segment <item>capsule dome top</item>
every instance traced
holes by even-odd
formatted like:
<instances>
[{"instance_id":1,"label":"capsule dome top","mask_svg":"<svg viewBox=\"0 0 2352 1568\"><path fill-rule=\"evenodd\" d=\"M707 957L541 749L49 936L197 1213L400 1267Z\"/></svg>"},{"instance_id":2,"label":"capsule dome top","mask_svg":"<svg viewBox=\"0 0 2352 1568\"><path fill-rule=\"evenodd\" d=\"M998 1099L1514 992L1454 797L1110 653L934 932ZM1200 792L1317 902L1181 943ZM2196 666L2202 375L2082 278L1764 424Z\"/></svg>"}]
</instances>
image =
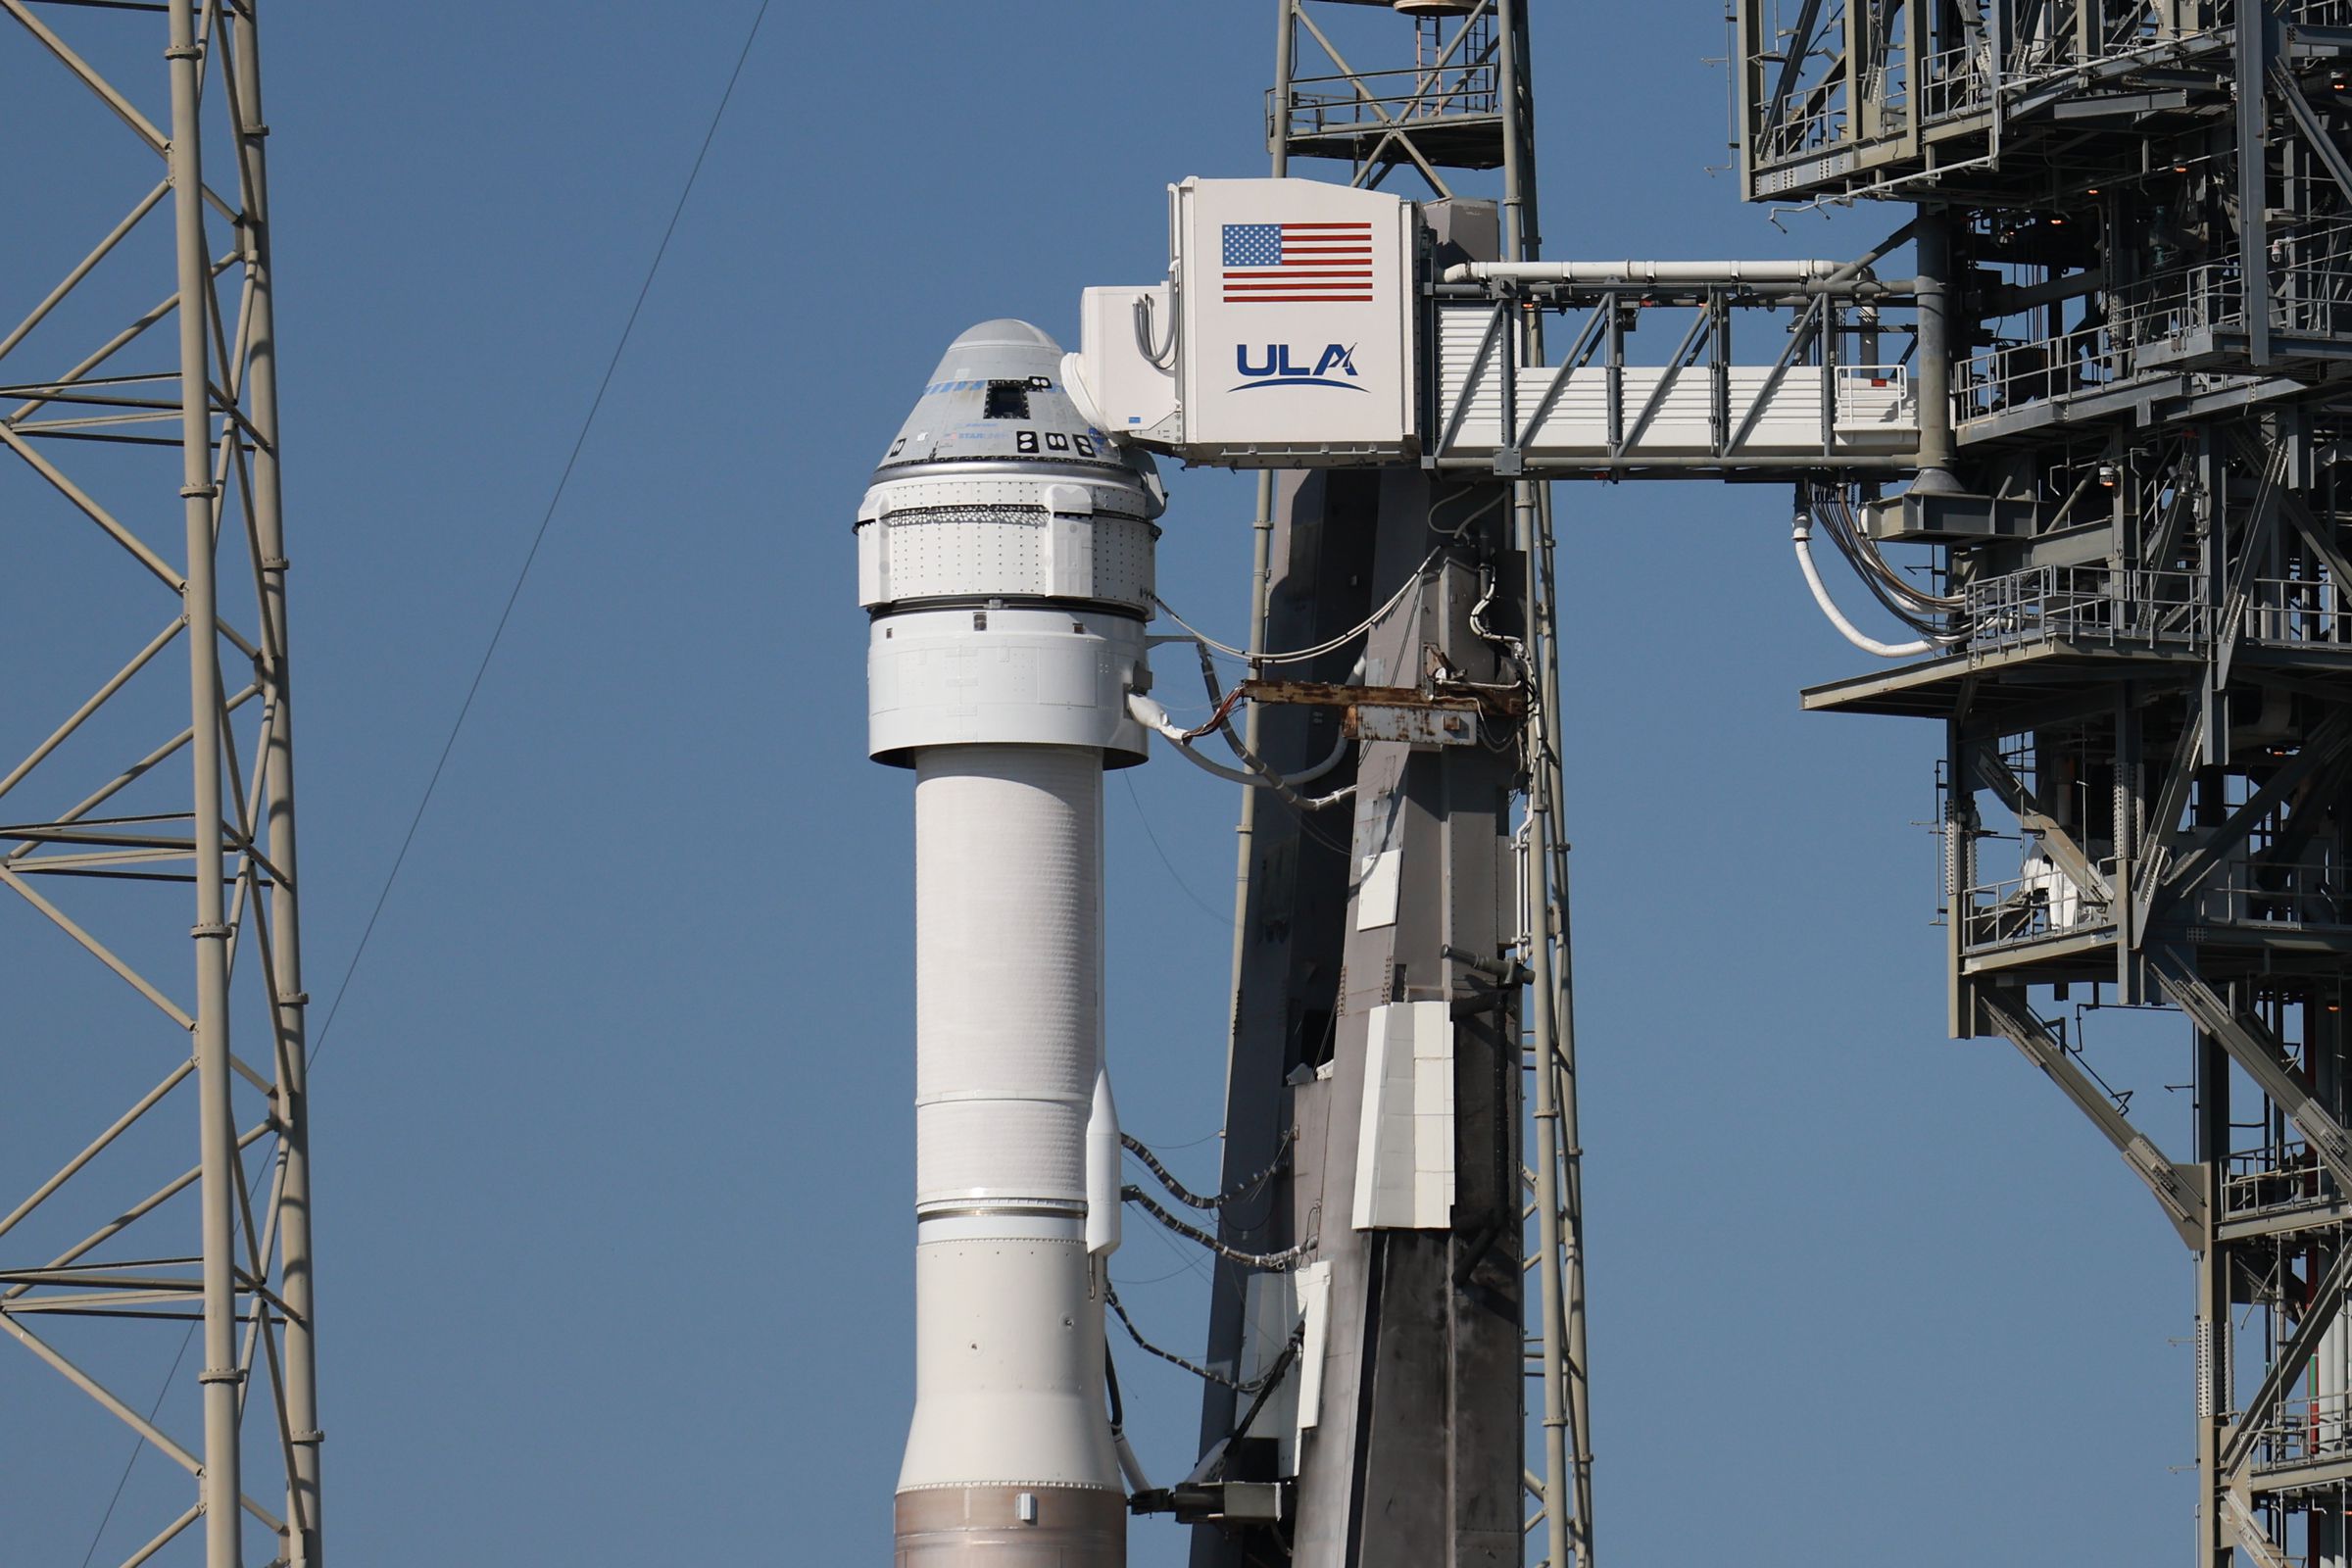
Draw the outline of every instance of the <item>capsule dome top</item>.
<instances>
[{"instance_id":1,"label":"capsule dome top","mask_svg":"<svg viewBox=\"0 0 2352 1568\"><path fill-rule=\"evenodd\" d=\"M986 346L1015 348L1041 348L1058 357L1062 350L1053 337L1034 324L1015 318L998 318L976 324L958 335L950 346L950 353Z\"/></svg>"},{"instance_id":2,"label":"capsule dome top","mask_svg":"<svg viewBox=\"0 0 2352 1568\"><path fill-rule=\"evenodd\" d=\"M876 480L1015 468L1050 477L1064 472L1131 485L1151 496L1148 514L1156 514L1158 502L1148 457L1121 448L1077 409L1063 383L1062 349L1051 335L1027 321L1001 318L972 326L953 340L877 467Z\"/></svg>"}]
</instances>

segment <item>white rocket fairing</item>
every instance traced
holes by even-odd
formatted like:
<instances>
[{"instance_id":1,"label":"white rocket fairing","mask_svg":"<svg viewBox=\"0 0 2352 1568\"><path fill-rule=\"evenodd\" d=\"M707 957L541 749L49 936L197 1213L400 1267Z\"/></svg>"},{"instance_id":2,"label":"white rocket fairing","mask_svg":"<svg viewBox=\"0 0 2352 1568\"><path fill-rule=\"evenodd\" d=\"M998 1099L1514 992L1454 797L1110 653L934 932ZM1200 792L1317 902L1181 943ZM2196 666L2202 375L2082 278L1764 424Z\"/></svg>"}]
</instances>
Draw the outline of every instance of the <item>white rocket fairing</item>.
<instances>
[{"instance_id":1,"label":"white rocket fairing","mask_svg":"<svg viewBox=\"0 0 2352 1568\"><path fill-rule=\"evenodd\" d=\"M916 771L917 1395L896 1503L897 1568L1117 1568L1124 1560L1125 1494L1103 1400L1102 1259L1117 1243L1117 1136L1102 1065L1102 770L1143 760L1146 737L1126 710L1126 692L1142 688L1160 491L1155 476L1079 416L1060 383L1060 349L1030 324L1001 319L956 339L877 470L857 519L860 602L869 612L869 745L874 758Z\"/></svg>"}]
</instances>

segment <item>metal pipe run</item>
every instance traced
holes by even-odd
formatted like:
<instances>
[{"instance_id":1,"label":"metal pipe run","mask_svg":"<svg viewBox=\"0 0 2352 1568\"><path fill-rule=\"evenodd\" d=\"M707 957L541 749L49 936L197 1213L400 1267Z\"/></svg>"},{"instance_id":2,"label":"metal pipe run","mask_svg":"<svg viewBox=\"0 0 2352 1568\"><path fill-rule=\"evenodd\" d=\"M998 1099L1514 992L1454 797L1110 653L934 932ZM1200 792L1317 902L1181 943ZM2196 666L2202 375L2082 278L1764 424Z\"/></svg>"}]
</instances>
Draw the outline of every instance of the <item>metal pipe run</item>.
<instances>
[{"instance_id":1,"label":"metal pipe run","mask_svg":"<svg viewBox=\"0 0 2352 1568\"><path fill-rule=\"evenodd\" d=\"M1604 262L1473 262L1453 265L1443 273L1443 281L1453 283L1494 279L1598 285L1605 284L1675 286L1781 286L1830 281L1845 270L1847 264L1829 260L1701 261L1624 261Z\"/></svg>"},{"instance_id":2,"label":"metal pipe run","mask_svg":"<svg viewBox=\"0 0 2352 1568\"><path fill-rule=\"evenodd\" d=\"M199 1204L203 1291L201 1386L203 1422L201 1485L207 1568L239 1568L241 1561L239 1397L244 1376L238 1360L234 1223L242 1168L235 1146L229 1066L228 946L223 866L220 643L209 631L219 619L211 466L210 261L205 242L200 134L200 61L194 0L171 0L169 65L172 129L168 153L174 202L183 509L187 557L184 595L188 623L196 894L193 929L196 1005L192 1029L201 1149Z\"/></svg>"}]
</instances>

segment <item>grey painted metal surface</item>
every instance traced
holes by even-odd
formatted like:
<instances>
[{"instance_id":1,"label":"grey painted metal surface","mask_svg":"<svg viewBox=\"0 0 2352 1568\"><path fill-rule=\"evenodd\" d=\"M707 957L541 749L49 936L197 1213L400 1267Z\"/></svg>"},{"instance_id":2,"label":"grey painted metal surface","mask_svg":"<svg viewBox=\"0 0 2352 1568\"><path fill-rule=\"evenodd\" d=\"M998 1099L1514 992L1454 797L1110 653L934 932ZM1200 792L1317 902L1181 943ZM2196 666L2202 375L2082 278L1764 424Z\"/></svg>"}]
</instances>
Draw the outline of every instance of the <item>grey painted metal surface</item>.
<instances>
[{"instance_id":1,"label":"grey painted metal surface","mask_svg":"<svg viewBox=\"0 0 2352 1568\"><path fill-rule=\"evenodd\" d=\"M1252 651L1319 644L1416 580L1408 613L1375 627L1368 642L1283 671L1289 678L1367 686L1417 681L1425 647L1458 670L1527 686L1515 746L1459 748L1416 731L1434 716L1374 720L1356 761L1354 822L1246 802L1225 1153L1227 1183L1284 1161L1264 1200L1226 1207L1219 1234L1237 1251L1276 1251L1311 1239L1329 1279L1316 1421L1296 1440L1297 1482L1286 1529L1207 1521L1195 1534L1196 1568L1279 1560L1323 1564L1521 1562L1530 1540L1545 1561L1590 1563L1590 1459L1581 1364L1581 1219L1575 1214L1573 1059L1566 997L1565 846L1556 828L1557 765L1549 614L1549 508L1544 486L1502 483L1483 460L1466 481L1423 469L1278 475L1261 486ZM1278 175L1304 158L1344 158L1351 183L1377 187L1402 173L1424 186L1441 247L1454 261L1533 256L1537 248L1525 19L1515 5L1475 4L1399 28L1411 64L1351 60L1334 43L1333 5L1282 0L1268 135ZM1452 1201L1443 1229L1354 1229L1356 1201L1367 1043L1382 1010L1432 997L1452 1012ZM1328 751L1342 715L1329 707L1252 704L1250 746L1282 771L1308 766ZM1220 1262L1209 1340L1212 1364L1241 1365L1249 1348L1248 1267ZM1290 1445L1253 1433L1220 1458L1226 1476L1279 1480ZM1204 1399L1202 1450L1216 1455L1250 1403L1212 1384ZM1541 1477L1525 1465L1528 1350L1547 1390ZM1500 207L1456 199L1462 171L1502 170ZM1547 1302L1529 1341L1522 1292L1531 1278ZM1539 987L1534 1039L1521 1028L1530 957ZM1523 1125L1523 1070L1538 1071L1539 1120ZM1519 1517L1523 1488L1544 1505L1533 1520ZM1430 558L1432 524L1454 537ZM1541 354L1540 328L1512 346Z\"/></svg>"},{"instance_id":2,"label":"grey painted metal surface","mask_svg":"<svg viewBox=\"0 0 2352 1568\"><path fill-rule=\"evenodd\" d=\"M274 1561L313 1568L322 1561L312 1196L295 818L286 523L280 500L276 346L256 5L169 0L134 17L0 0L0 40L21 81L39 72L80 96L87 122L58 132L144 146L152 172L120 191L120 219L62 276L20 278L0 312L0 444L15 516L99 531L119 548L108 573L47 586L85 605L93 623L123 625L161 598L171 616L116 672L13 671L4 838L0 884L43 917L10 962L106 1015L126 985L163 1040L184 1042L185 1057L77 1150L66 1143L0 1222L0 1329L191 1475L192 1504L172 1519L143 1521L134 1560L182 1560L198 1539L206 1568L242 1568L258 1526ZM141 1319L188 1322L195 1349L180 1376L196 1389L200 1436L174 1436L151 1390L115 1383L124 1366L95 1338L63 1354L45 1321L62 1314L139 1334ZM88 192L42 185L30 164L15 210L38 227L85 207ZM103 1161L112 1175L162 1151L166 1160L126 1205L83 1173ZM183 935L192 943L185 971L168 955ZM122 48L126 28L144 29L144 48ZM28 1039L24 1051L81 1045Z\"/></svg>"},{"instance_id":3,"label":"grey painted metal surface","mask_svg":"<svg viewBox=\"0 0 2352 1568\"><path fill-rule=\"evenodd\" d=\"M2340 1012L2352 984L2352 560L2335 463L2352 422L2337 367L2352 351L2352 134L2339 96L2352 56L2352 9L2330 0L2172 0L2093 6L2009 0L1890 12L1833 0L1741 0L1738 23L1743 173L1750 198L1917 200L1920 400L1949 407L1949 438L1921 439L1922 482L1871 510L1874 539L1931 550L1947 646L1937 659L1809 692L1808 707L1936 717L1947 735L1939 791L1953 1035L2008 1037L2115 1148L2196 1257L2196 1563L2338 1566L2352 1498L2352 1238L2344 1229L2352 1184L2352 1048ZM2135 1122L2079 1029L2084 1006L2174 1007L2188 1025L2196 1142L2176 1158ZM1852 474L1823 473L1799 502L1849 509L1864 498Z\"/></svg>"}]
</instances>

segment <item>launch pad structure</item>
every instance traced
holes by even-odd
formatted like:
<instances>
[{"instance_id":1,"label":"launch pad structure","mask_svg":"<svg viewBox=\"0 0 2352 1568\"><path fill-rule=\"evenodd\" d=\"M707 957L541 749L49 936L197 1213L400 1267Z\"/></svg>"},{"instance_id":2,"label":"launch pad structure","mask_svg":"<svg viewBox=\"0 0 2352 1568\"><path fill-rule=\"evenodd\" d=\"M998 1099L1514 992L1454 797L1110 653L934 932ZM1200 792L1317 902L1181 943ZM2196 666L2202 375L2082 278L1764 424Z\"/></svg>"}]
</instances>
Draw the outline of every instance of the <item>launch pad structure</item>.
<instances>
[{"instance_id":1,"label":"launch pad structure","mask_svg":"<svg viewBox=\"0 0 2352 1568\"><path fill-rule=\"evenodd\" d=\"M1509 4L1419 8L1411 66L1357 70L1314 22L1342 1L1285 0L1268 131L1278 173L1304 157L1341 160L1357 186L1418 175L1446 264L1430 268L1418 463L1290 475L1271 487L1260 649L1316 643L1381 602L1437 528L1449 561L1413 633L1446 672L1477 667L1478 631L1447 619L1512 550L1526 553L1520 618L1535 669L1520 756L1506 763L1364 744L1352 841L1342 846L1294 813L1247 815L1226 1180L1284 1164L1261 1207L1229 1206L1221 1239L1241 1251L1321 1241L1324 1351L1313 1441L1230 1445L1250 1412L1212 1386L1202 1443L1229 1476L1296 1457L1296 1534L1228 1519L1201 1527L1195 1563L1504 1561L1493 1521L1512 1448L1484 1331L1511 1315L1498 1271L1484 1272L1505 1191L1537 1223L1521 1253L1544 1306L1529 1349L1544 1384L1544 1462L1526 1474L1544 1562L1592 1561L1564 848L1560 846L1547 479L1706 478L1790 483L1800 565L1831 619L1894 669L1808 690L1808 710L1936 718L1950 1034L2006 1038L2052 1081L2147 1188L2195 1258L2199 1563L2340 1568L2352 1490L2351 1053L2341 1017L2352 941L2352 606L2339 475L2352 332L2352 11L2336 0L1739 1L1734 64L1742 195L1778 205L1887 203L1911 212L1867 257L1821 267L1537 263L1524 16ZM1442 1233L1333 1223L1385 1032L1425 998L1454 1019L1455 1204ZM2191 1028L2196 1144L2167 1152L2135 1122L2059 1015L2081 1003L2180 1013ZM1492 819L1477 806L1481 778L1519 793L1530 850L1520 931L1484 948ZM1915 640L1883 644L1844 621L1812 564L1814 537L1828 537ZM1469 1178L1518 1163L1518 1107L1464 1091L1517 1045L1535 1072L1534 1152L1518 1189ZM1257 742L1278 768L1311 762L1324 713L1270 689ZM1250 1363L1250 1267L1227 1260L1212 1312L1211 1353ZM1448 178L1500 168L1500 266L1484 266ZM1315 670L1326 682L1390 678L1410 649L1374 633L1360 671ZM1447 527L1484 496L1508 494L1514 528ZM1402 844L1394 923L1364 917ZM1655 322L1682 336L1664 357L1627 344ZM1547 359L1540 326L1557 312L1572 346ZM1323 49L1334 74L1299 72L1300 39ZM1531 977L1526 1035L1506 993ZM1810 451L1792 414L1819 406ZM1879 274L1906 247L1915 276Z\"/></svg>"},{"instance_id":2,"label":"launch pad structure","mask_svg":"<svg viewBox=\"0 0 2352 1568\"><path fill-rule=\"evenodd\" d=\"M1788 485L1798 562L1826 612L1889 668L1807 691L1808 709L1936 720L1950 1034L2007 1039L2074 1103L2150 1193L2195 1261L2199 1568L2345 1568L2352 1465L2352 1048L2342 1017L2352 947L2352 562L2338 473L2352 429L2352 3L2336 0L1735 0L1737 144L1745 198L1906 208L1870 255L1828 263L1591 264L1543 260L1523 0L1282 0L1266 130L1277 177L1315 163L1361 190L1413 187L1415 396L1408 451L1353 459L1156 438L1156 451L1261 467L1250 673L1226 736L1262 771L1298 778L1356 742L1320 790L1353 793L1344 814L1244 796L1226 1138L1199 1469L1127 1504L1196 1522L1195 1568L1594 1562L1567 852L1562 831L1550 485L1570 480L1710 479ZM169 1561L201 1535L207 1568L240 1568L255 1528L289 1565L322 1560L289 657L257 0L0 0L8 44L45 63L128 171L120 203L0 319L0 466L94 545L55 586L131 630L120 665L72 674L1 762L0 882L45 985L105 987L112 1038L59 1042L108 1109L24 1183L0 1222L0 1330L192 1476L194 1498L127 1559ZM2181 1015L2196 1087L2193 1146L2160 1148L2060 1015L2082 1002ZM183 1383L201 1439L111 1380L113 1336L194 1334ZM1814 565L1825 540L1913 639L1889 646L1843 621ZM1098 1249L1094 1187L1033 1220L1039 1247ZM1007 1490L995 1546L1039 1523L1035 1496ZM965 1551L946 1515L923 1523L925 1564ZM1038 827L1084 860L1086 820ZM86 192L58 189L51 212L87 218ZM1393 54L1342 42L1377 21ZM124 1064L163 1030L188 1047ZM1065 967L1086 967L1080 908Z\"/></svg>"}]
</instances>

